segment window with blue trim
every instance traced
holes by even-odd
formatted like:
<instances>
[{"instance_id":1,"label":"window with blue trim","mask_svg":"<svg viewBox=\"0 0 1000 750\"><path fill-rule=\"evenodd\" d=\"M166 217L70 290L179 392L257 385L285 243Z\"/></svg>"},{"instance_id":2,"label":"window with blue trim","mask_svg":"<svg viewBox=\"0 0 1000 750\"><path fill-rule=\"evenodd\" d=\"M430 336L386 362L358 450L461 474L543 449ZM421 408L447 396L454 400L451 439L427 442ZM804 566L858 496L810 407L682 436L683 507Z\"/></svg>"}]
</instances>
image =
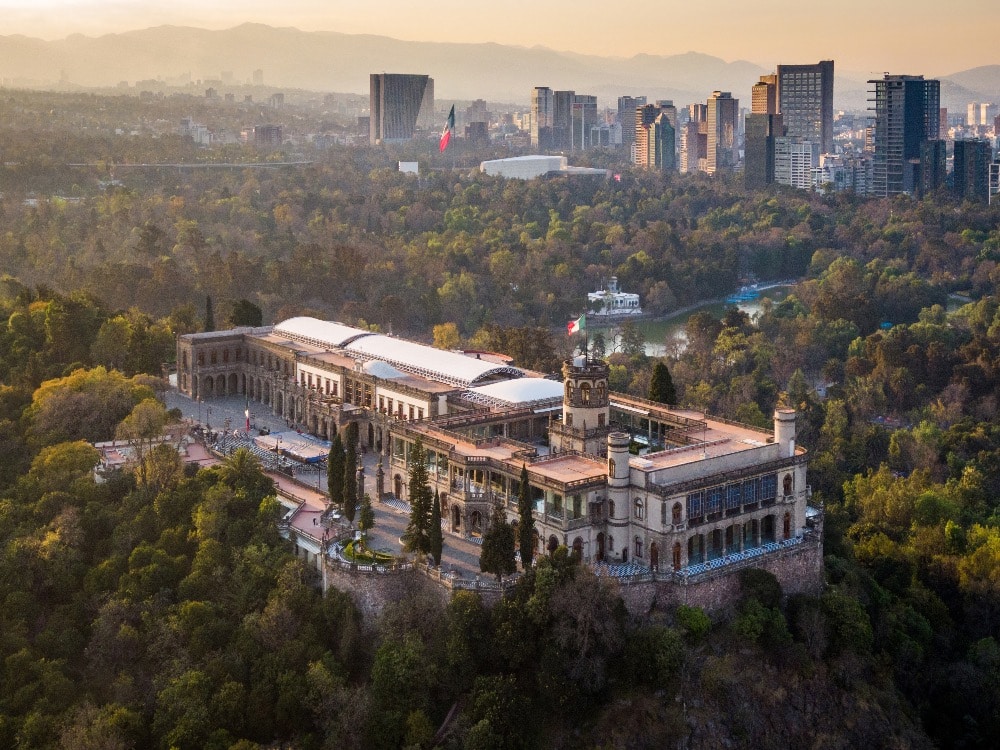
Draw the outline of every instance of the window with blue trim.
<instances>
[{"instance_id":1,"label":"window with blue trim","mask_svg":"<svg viewBox=\"0 0 1000 750\"><path fill-rule=\"evenodd\" d=\"M761 500L764 501L774 500L777 495L777 474L772 474L762 477Z\"/></svg>"},{"instance_id":2,"label":"window with blue trim","mask_svg":"<svg viewBox=\"0 0 1000 750\"><path fill-rule=\"evenodd\" d=\"M710 489L707 493L707 503L706 512L709 514L717 513L721 511L722 489L718 487Z\"/></svg>"},{"instance_id":3,"label":"window with blue trim","mask_svg":"<svg viewBox=\"0 0 1000 750\"><path fill-rule=\"evenodd\" d=\"M687 514L689 519L697 519L702 517L703 513L703 509L702 505L703 501L703 493L699 492L687 495Z\"/></svg>"},{"instance_id":4,"label":"window with blue trim","mask_svg":"<svg viewBox=\"0 0 1000 750\"><path fill-rule=\"evenodd\" d=\"M744 504L753 504L758 502L760 493L760 478L755 478L744 481L743 485L743 500Z\"/></svg>"},{"instance_id":5,"label":"window with blue trim","mask_svg":"<svg viewBox=\"0 0 1000 750\"><path fill-rule=\"evenodd\" d=\"M726 511L740 509L742 494L740 484L731 484L727 486L726 499Z\"/></svg>"}]
</instances>

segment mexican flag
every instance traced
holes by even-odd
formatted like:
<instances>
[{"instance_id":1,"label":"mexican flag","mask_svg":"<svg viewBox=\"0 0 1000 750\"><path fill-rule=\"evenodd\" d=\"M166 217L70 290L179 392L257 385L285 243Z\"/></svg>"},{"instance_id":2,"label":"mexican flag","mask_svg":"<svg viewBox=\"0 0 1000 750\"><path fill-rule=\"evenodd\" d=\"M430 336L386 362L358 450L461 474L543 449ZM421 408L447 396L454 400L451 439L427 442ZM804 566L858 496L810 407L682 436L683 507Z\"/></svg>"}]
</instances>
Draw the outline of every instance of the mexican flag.
<instances>
[{"instance_id":1,"label":"mexican flag","mask_svg":"<svg viewBox=\"0 0 1000 750\"><path fill-rule=\"evenodd\" d=\"M444 152L448 146L451 138L451 135L455 127L455 109L453 104L452 106L446 124L442 132L439 145L439 151Z\"/></svg>"},{"instance_id":2,"label":"mexican flag","mask_svg":"<svg viewBox=\"0 0 1000 750\"><path fill-rule=\"evenodd\" d=\"M568 322L567 327L568 335L572 335L579 332L585 328L585 315L581 315L577 320Z\"/></svg>"}]
</instances>

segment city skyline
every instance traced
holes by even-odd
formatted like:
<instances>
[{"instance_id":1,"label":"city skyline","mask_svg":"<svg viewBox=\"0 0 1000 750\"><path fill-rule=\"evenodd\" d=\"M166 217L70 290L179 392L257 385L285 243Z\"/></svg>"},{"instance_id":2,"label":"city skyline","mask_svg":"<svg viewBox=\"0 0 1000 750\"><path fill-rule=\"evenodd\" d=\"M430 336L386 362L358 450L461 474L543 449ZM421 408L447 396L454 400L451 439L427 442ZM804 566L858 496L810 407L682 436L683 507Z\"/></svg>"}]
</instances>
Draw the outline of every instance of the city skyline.
<instances>
[{"instance_id":1,"label":"city skyline","mask_svg":"<svg viewBox=\"0 0 1000 750\"><path fill-rule=\"evenodd\" d=\"M744 60L766 67L814 59L836 59L841 71L867 74L885 71L945 75L976 67L1000 63L991 37L1000 20L1000 5L977 0L961 13L943 13L938 3L889 0L878 10L892 16L895 33L887 37L872 19L870 5L853 0L838 4L836 15L825 9L774 3L741 6L724 0L713 0L690 7L641 2L643 25L633 25L634 13L620 15L592 12L563 0L541 4L510 0L503 15L455 0L440 0L430 13L425 6L394 0L384 0L377 14L359 4L313 0L291 0L280 5L254 0L222 0L208 6L188 0L165 4L141 0L0 0L6 34L19 34L51 40L77 33L94 36L168 24L223 30L249 22L317 31L380 35L408 41L494 43L615 57L630 57L637 54L670 55L695 51L731 60ZM704 18L726 18L731 34L717 24L704 24ZM667 26L682 31L665 40L661 30Z\"/></svg>"}]
</instances>

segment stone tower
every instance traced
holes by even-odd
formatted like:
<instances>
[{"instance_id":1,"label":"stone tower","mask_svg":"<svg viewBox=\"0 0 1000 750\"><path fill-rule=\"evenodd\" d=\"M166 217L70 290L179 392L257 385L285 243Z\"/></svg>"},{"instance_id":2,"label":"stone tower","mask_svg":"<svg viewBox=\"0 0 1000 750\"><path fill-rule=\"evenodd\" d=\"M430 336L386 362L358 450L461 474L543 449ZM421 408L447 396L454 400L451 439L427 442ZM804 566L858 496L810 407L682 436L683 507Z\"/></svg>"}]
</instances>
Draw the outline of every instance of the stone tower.
<instances>
[{"instance_id":1,"label":"stone tower","mask_svg":"<svg viewBox=\"0 0 1000 750\"><path fill-rule=\"evenodd\" d=\"M610 432L608 379L609 367L605 362L588 360L586 356L580 355L564 362L563 367L564 384L563 413L562 423L550 427L550 441L553 451L568 451L573 450L595 455L603 455L606 449L606 436Z\"/></svg>"}]
</instances>

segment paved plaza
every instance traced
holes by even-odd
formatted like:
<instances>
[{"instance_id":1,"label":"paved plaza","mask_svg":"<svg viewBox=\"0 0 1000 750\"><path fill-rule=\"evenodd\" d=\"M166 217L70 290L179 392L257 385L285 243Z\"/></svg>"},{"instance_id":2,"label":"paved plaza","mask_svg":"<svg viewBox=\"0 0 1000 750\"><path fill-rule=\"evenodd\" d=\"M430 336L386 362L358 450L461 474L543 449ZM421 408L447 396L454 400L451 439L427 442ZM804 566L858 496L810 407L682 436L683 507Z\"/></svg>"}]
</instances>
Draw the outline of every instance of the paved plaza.
<instances>
[{"instance_id":1,"label":"paved plaza","mask_svg":"<svg viewBox=\"0 0 1000 750\"><path fill-rule=\"evenodd\" d=\"M171 388L164 397L167 409L178 408L183 418L209 432L218 433L246 432L246 411L248 407L246 399L240 396L215 397L198 402ZM369 534L369 545L374 549L402 555L400 539L409 521L409 504L398 500L372 503L377 523ZM479 573L479 559L481 547L473 541L445 532L441 568L446 571L457 571L466 577L473 577ZM315 488L311 501L324 502L327 489L326 463L318 464L294 464L293 477L303 484L294 485L296 495L309 494L307 488ZM294 428L289 422L273 414L261 403L249 402L251 436L257 436L261 430L272 433L283 432ZM376 497L376 476L378 456L370 451L362 454L362 464L365 470L365 490L372 498Z\"/></svg>"}]
</instances>

